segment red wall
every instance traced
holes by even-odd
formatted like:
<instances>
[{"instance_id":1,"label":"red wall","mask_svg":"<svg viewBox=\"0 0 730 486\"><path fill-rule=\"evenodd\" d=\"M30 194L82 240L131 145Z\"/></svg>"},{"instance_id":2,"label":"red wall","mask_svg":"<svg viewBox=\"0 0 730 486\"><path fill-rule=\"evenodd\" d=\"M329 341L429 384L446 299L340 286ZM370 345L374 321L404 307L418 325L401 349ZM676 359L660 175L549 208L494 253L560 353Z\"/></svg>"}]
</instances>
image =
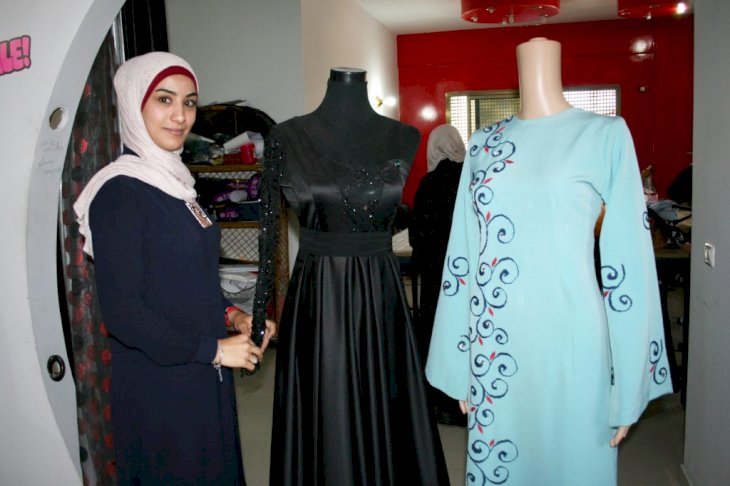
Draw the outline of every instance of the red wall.
<instances>
[{"instance_id":1,"label":"red wall","mask_svg":"<svg viewBox=\"0 0 730 486\"><path fill-rule=\"evenodd\" d=\"M422 138L416 160L404 192L404 201L411 205L419 181L426 171L426 140L433 128L445 122L446 92L472 90L518 89L518 82L515 51L517 45L533 37L541 36L561 42L563 63L562 75L564 87L592 85L621 85L620 111L632 132L641 169L651 164L655 169L655 180L660 196L665 197L667 187L681 170L691 163L692 125L693 16L680 19L621 20L458 31L424 34L402 35L397 38L401 121L419 128ZM431 105L437 112L437 118L431 122L420 117L421 109ZM636 52L637 41L644 41L645 50Z\"/></svg>"}]
</instances>

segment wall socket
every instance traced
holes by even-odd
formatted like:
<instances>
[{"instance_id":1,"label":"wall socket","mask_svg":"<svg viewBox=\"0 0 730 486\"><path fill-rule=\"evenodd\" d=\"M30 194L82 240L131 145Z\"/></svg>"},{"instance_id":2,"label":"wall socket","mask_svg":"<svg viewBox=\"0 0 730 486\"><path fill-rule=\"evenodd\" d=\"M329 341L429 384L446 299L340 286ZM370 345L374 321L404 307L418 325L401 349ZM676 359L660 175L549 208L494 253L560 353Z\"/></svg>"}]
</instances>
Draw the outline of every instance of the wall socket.
<instances>
[{"instance_id":1,"label":"wall socket","mask_svg":"<svg viewBox=\"0 0 730 486\"><path fill-rule=\"evenodd\" d=\"M703 253L704 262L711 267L714 268L715 264L715 249L713 244L705 242L704 244Z\"/></svg>"}]
</instances>

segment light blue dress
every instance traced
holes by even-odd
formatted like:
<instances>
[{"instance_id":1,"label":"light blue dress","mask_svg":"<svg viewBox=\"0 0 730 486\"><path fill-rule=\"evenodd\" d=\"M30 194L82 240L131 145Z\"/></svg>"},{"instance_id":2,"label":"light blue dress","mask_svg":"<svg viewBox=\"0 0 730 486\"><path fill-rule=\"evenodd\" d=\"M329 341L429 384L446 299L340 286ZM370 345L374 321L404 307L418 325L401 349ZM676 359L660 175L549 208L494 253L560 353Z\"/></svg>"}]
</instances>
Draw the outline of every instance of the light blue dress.
<instances>
[{"instance_id":1,"label":"light blue dress","mask_svg":"<svg viewBox=\"0 0 730 486\"><path fill-rule=\"evenodd\" d=\"M455 399L469 400L467 485L616 485L616 450L608 445L616 427L636 422L650 399L673 392L665 347L657 279L647 214L633 142L624 120L572 108L554 115L527 121L514 116L471 135L459 188L426 371L429 382ZM603 202L607 206L600 239L602 289L597 282L594 258L594 228Z\"/></svg>"}]
</instances>

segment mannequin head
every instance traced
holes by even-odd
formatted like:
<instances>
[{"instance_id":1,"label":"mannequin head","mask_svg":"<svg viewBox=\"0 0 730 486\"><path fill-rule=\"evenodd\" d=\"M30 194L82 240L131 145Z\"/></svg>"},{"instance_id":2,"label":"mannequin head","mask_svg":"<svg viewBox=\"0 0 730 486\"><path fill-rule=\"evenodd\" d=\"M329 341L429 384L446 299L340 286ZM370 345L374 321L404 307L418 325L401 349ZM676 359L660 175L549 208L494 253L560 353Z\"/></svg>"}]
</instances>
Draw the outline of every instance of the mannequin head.
<instances>
[{"instance_id":1,"label":"mannequin head","mask_svg":"<svg viewBox=\"0 0 730 486\"><path fill-rule=\"evenodd\" d=\"M518 116L525 119L545 116L557 113L570 107L563 95L561 72L561 46L559 42L540 37L536 37L518 45L516 50L519 79L521 106Z\"/></svg>"}]
</instances>

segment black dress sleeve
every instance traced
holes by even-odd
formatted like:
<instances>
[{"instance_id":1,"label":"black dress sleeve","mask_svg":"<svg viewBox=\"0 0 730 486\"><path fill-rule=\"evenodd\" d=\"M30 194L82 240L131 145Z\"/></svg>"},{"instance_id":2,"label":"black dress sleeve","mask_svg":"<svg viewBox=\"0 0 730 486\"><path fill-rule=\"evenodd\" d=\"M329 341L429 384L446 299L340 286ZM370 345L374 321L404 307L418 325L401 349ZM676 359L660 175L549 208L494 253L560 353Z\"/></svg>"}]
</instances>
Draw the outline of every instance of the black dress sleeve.
<instances>
[{"instance_id":1,"label":"black dress sleeve","mask_svg":"<svg viewBox=\"0 0 730 486\"><path fill-rule=\"evenodd\" d=\"M94 238L96 282L99 299L105 322L111 334L126 347L138 349L159 365L173 365L194 362L209 364L215 356L217 348L217 338L183 330L170 319L146 304L143 292L145 276L148 271L164 271L163 267L156 269L145 269L144 250L148 224L144 215L150 211L141 200L135 182L127 177L118 176L105 183L92 202L90 209L90 224Z\"/></svg>"},{"instance_id":2,"label":"black dress sleeve","mask_svg":"<svg viewBox=\"0 0 730 486\"><path fill-rule=\"evenodd\" d=\"M271 299L275 276L275 251L278 241L278 220L280 216L281 200L281 168L283 156L283 151L275 127L270 133L266 140L264 156L264 165L262 174L260 200L261 207L259 245L259 271L256 288L253 310L253 327L252 338L257 345L261 344L266 329L265 322L267 315L267 307Z\"/></svg>"}]
</instances>

